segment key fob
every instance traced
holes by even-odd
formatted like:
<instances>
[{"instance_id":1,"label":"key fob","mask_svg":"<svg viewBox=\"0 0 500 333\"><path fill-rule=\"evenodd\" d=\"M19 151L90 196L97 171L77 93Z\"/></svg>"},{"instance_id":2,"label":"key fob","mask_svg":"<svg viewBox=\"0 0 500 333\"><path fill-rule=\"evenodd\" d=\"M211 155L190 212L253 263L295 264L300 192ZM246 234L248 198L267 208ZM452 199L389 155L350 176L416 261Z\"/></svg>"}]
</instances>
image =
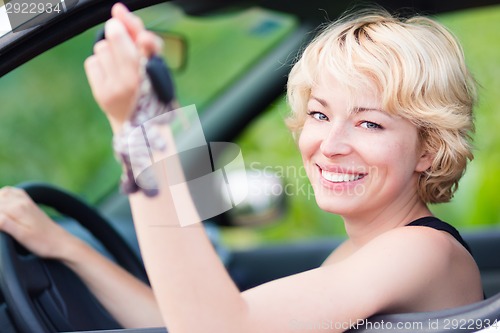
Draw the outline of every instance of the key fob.
<instances>
[{"instance_id":1,"label":"key fob","mask_svg":"<svg viewBox=\"0 0 500 333\"><path fill-rule=\"evenodd\" d=\"M146 68L146 72L150 80L154 92L157 96L160 101L165 104L169 104L174 98L174 86L172 78L169 70L164 60L158 56L154 55L147 61ZM94 44L101 40L105 39L104 29L100 29L96 34L96 38Z\"/></svg>"},{"instance_id":2,"label":"key fob","mask_svg":"<svg viewBox=\"0 0 500 333\"><path fill-rule=\"evenodd\" d=\"M161 57L154 55L148 61L146 65L146 72L151 82L153 89L157 96L160 101L165 104L169 104L174 98L174 88L173 81L171 77L170 72L165 62Z\"/></svg>"}]
</instances>

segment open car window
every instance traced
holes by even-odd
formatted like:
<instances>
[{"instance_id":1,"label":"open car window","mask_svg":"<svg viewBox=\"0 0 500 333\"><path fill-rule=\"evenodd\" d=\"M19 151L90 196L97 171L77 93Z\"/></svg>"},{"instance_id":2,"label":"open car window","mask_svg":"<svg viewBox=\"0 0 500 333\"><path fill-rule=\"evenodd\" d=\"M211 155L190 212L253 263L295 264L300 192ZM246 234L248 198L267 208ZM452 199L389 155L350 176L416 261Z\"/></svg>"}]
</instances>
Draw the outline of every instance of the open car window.
<instances>
[{"instance_id":1,"label":"open car window","mask_svg":"<svg viewBox=\"0 0 500 333\"><path fill-rule=\"evenodd\" d=\"M11 185L26 181L45 181L68 189L82 195L92 202L96 202L108 193L116 189L121 171L113 156L110 146L111 134L103 115L98 109L91 95L83 69L83 62L90 53L99 26L85 33L47 52L3 77L0 86L0 99L2 103L0 141L0 186ZM159 34L165 41L164 56L173 62L172 71L179 101L183 105L195 104L200 113L233 83L250 71L253 65L293 31L298 21L291 15L258 8L235 8L207 17L189 17L173 5L166 3L147 8L138 12L148 27ZM179 61L179 47L181 54Z\"/></svg>"}]
</instances>

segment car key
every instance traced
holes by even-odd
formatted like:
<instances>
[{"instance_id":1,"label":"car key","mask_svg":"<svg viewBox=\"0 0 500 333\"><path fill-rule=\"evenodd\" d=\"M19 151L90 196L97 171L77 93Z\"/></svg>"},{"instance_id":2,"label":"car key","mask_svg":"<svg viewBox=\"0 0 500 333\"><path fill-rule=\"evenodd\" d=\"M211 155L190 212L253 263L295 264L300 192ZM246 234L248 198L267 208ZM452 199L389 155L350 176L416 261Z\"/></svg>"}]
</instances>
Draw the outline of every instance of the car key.
<instances>
[{"instance_id":1,"label":"car key","mask_svg":"<svg viewBox=\"0 0 500 333\"><path fill-rule=\"evenodd\" d=\"M153 90L157 97L163 104L167 105L173 101L175 96L174 93L174 86L173 81L167 66L164 60L160 56L152 55L148 60L145 67L148 76L152 86ZM105 34L104 29L100 29L97 33L94 45L101 40L105 39Z\"/></svg>"},{"instance_id":2,"label":"car key","mask_svg":"<svg viewBox=\"0 0 500 333\"><path fill-rule=\"evenodd\" d=\"M162 151L166 149L165 142L156 127L172 122L175 116L174 110L178 107L175 97L173 81L166 64L161 57L153 55L141 65L142 79L140 85L137 103L128 121L124 123L122 130L119 134L115 134L113 138L113 147L117 158L121 161L124 168L121 180L121 188L123 193L133 193L141 190L146 196L155 196L158 192L156 180L150 167L152 151ZM106 38L103 28L97 34L94 44ZM147 141L146 147L142 144ZM143 132L148 127L147 133Z\"/></svg>"}]
</instances>

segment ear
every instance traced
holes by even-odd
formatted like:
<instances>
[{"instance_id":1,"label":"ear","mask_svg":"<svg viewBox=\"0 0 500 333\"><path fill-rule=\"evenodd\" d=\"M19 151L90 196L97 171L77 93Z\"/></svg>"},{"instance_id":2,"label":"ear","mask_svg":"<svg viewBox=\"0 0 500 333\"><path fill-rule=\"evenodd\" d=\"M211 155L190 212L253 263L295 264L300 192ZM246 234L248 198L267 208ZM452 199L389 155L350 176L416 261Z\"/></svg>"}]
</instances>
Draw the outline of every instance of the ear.
<instances>
[{"instance_id":1,"label":"ear","mask_svg":"<svg viewBox=\"0 0 500 333\"><path fill-rule=\"evenodd\" d=\"M435 154L427 151L424 151L417 162L415 169L416 172L423 172L429 169L430 168L435 157Z\"/></svg>"}]
</instances>

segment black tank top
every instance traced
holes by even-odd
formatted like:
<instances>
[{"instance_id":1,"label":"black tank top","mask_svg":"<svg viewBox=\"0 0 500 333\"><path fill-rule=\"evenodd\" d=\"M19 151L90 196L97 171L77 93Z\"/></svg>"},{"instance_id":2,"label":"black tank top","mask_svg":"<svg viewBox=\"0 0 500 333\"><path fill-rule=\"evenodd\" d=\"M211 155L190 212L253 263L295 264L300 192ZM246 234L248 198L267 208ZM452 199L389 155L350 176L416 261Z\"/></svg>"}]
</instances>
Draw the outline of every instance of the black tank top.
<instances>
[{"instance_id":1,"label":"black tank top","mask_svg":"<svg viewBox=\"0 0 500 333\"><path fill-rule=\"evenodd\" d=\"M452 235L456 240L466 248L468 252L472 255L472 251L468 245L461 236L457 229L445 222L435 217L431 216L420 218L406 225L407 226L424 226L436 229L436 230L445 231ZM487 297L483 291L483 298L486 299Z\"/></svg>"},{"instance_id":2,"label":"black tank top","mask_svg":"<svg viewBox=\"0 0 500 333\"><path fill-rule=\"evenodd\" d=\"M426 217L420 218L406 225L409 226L424 226L447 232L450 234L468 250L468 252L472 254L471 249L461 236L457 229L456 229L448 223L444 222L437 218L432 216L428 216Z\"/></svg>"}]
</instances>

